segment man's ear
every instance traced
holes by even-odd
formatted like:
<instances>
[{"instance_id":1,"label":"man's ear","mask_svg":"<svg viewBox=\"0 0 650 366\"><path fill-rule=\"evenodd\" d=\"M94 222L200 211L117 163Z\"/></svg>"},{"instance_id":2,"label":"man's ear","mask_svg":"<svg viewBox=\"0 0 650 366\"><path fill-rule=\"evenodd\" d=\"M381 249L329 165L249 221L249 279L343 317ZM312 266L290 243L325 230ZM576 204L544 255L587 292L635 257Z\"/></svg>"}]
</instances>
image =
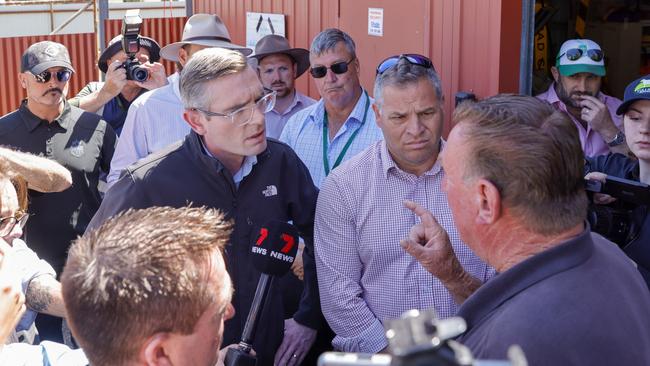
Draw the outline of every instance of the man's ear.
<instances>
[{"instance_id":1,"label":"man's ear","mask_svg":"<svg viewBox=\"0 0 650 366\"><path fill-rule=\"evenodd\" d=\"M378 126L379 127L381 128L381 122L382 124L381 117L381 113L380 108L375 102L371 105L375 115L375 119Z\"/></svg>"},{"instance_id":2,"label":"man's ear","mask_svg":"<svg viewBox=\"0 0 650 366\"><path fill-rule=\"evenodd\" d=\"M297 77L297 63L295 62L292 63L293 71L293 79L295 80Z\"/></svg>"},{"instance_id":3,"label":"man's ear","mask_svg":"<svg viewBox=\"0 0 650 366\"><path fill-rule=\"evenodd\" d=\"M184 49L186 48L181 47L178 52L179 52L179 62L183 67L188 61L190 56L188 52Z\"/></svg>"},{"instance_id":4,"label":"man's ear","mask_svg":"<svg viewBox=\"0 0 650 366\"><path fill-rule=\"evenodd\" d=\"M26 89L27 88L27 84L26 77L23 73L19 73L18 76L20 83L22 87L22 88Z\"/></svg>"},{"instance_id":5,"label":"man's ear","mask_svg":"<svg viewBox=\"0 0 650 366\"><path fill-rule=\"evenodd\" d=\"M203 125L204 121L201 115L201 112L194 110L190 110L186 109L183 114L183 117L185 120L196 133L200 135L205 135L206 131Z\"/></svg>"},{"instance_id":6,"label":"man's ear","mask_svg":"<svg viewBox=\"0 0 650 366\"><path fill-rule=\"evenodd\" d=\"M501 215L501 199L499 191L493 183L485 179L478 179L476 185L476 198L478 201L478 205L477 224L492 224L498 220Z\"/></svg>"},{"instance_id":7,"label":"man's ear","mask_svg":"<svg viewBox=\"0 0 650 366\"><path fill-rule=\"evenodd\" d=\"M560 82L560 76L559 71L556 66L551 66L551 73L553 77L555 82L558 83Z\"/></svg>"},{"instance_id":8,"label":"man's ear","mask_svg":"<svg viewBox=\"0 0 650 366\"><path fill-rule=\"evenodd\" d=\"M171 339L169 333L160 333L156 333L145 341L142 346L139 353L139 358L142 364L149 366L173 366L169 353L170 348L169 343Z\"/></svg>"}]
</instances>

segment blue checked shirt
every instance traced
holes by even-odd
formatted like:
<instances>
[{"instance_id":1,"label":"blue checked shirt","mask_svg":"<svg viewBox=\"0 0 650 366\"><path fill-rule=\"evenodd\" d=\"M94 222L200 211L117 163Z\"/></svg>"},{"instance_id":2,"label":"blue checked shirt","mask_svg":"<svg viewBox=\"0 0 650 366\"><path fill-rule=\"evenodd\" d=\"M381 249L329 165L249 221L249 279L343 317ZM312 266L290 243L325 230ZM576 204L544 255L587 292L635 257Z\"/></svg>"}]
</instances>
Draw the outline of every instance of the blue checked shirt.
<instances>
[{"instance_id":1,"label":"blue checked shirt","mask_svg":"<svg viewBox=\"0 0 650 366\"><path fill-rule=\"evenodd\" d=\"M297 154L309 170L315 186L320 187L326 176L323 159L323 121L325 109L323 98L316 103L298 112L289 119L280 137L280 141L287 143ZM374 113L371 107L374 100L370 97L365 123L362 123L365 111L366 95L365 89L352 111L333 139L329 141L327 153L331 169L349 139L356 129L361 129L354 140L343 158L342 163L357 154L376 141L383 139L382 133L376 123Z\"/></svg>"},{"instance_id":2,"label":"blue checked shirt","mask_svg":"<svg viewBox=\"0 0 650 366\"><path fill-rule=\"evenodd\" d=\"M378 352L388 345L384 333L383 320L398 318L406 310L435 308L440 319L453 316L458 308L451 295L440 281L425 269L398 244L400 240L408 237L409 229L420 220L402 204L405 199L414 201L430 211L447 232L457 257L466 271L481 281L485 281L494 275L494 270L478 258L461 240L453 220L446 195L440 187L444 174L439 159L431 169L419 177L399 169L389 154L384 141L378 141L331 173L325 181L318 197L315 220L315 252L322 311L336 336L333 341L335 349L350 352Z\"/></svg>"}]
</instances>

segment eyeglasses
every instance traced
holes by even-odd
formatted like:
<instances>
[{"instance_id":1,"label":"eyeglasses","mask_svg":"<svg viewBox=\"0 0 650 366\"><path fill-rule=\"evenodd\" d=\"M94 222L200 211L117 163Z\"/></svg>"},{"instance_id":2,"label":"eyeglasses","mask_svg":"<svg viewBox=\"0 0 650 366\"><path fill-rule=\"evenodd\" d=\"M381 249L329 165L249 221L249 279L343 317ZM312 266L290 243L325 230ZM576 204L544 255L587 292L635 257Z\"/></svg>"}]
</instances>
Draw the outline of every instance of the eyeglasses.
<instances>
[{"instance_id":1,"label":"eyeglasses","mask_svg":"<svg viewBox=\"0 0 650 366\"><path fill-rule=\"evenodd\" d=\"M33 74L37 82L42 83L49 82L54 73L59 82L65 82L69 80L71 76L72 72L67 69L63 69L65 70L60 70L55 72L51 72L47 70L42 72L38 74Z\"/></svg>"},{"instance_id":2,"label":"eyeglasses","mask_svg":"<svg viewBox=\"0 0 650 366\"><path fill-rule=\"evenodd\" d=\"M435 71L433 64L430 59L424 56L417 54L403 54L399 55L392 56L382 61L379 65L376 70L376 75L381 75L389 69L397 65L400 59L405 59L411 64L433 69Z\"/></svg>"},{"instance_id":3,"label":"eyeglasses","mask_svg":"<svg viewBox=\"0 0 650 366\"><path fill-rule=\"evenodd\" d=\"M354 58L349 61L345 62L345 61L338 62L333 64L329 67L323 66L314 67L310 68L310 74L315 78L321 78L326 76L328 68L335 74L345 74L348 70L348 66L354 59Z\"/></svg>"},{"instance_id":4,"label":"eyeglasses","mask_svg":"<svg viewBox=\"0 0 650 366\"><path fill-rule=\"evenodd\" d=\"M4 237L10 234L14 229L17 224L22 229L24 228L29 217L29 214L17 214L10 217L0 218L0 237Z\"/></svg>"},{"instance_id":5,"label":"eyeglasses","mask_svg":"<svg viewBox=\"0 0 650 366\"><path fill-rule=\"evenodd\" d=\"M580 59L583 55L585 51L579 48L574 48L568 50L564 53L557 57L558 61L562 57L566 55L567 59L571 61L576 61ZM586 55L592 60L596 62L602 61L604 57L603 51L599 49L586 49Z\"/></svg>"},{"instance_id":6,"label":"eyeglasses","mask_svg":"<svg viewBox=\"0 0 650 366\"><path fill-rule=\"evenodd\" d=\"M251 106L246 106L227 114L220 113L198 108L192 108L191 110L199 111L209 117L220 117L229 118L234 125L243 126L249 123L252 118L255 108L263 114L272 111L275 104L277 92L273 91L270 91L255 102L255 104Z\"/></svg>"}]
</instances>

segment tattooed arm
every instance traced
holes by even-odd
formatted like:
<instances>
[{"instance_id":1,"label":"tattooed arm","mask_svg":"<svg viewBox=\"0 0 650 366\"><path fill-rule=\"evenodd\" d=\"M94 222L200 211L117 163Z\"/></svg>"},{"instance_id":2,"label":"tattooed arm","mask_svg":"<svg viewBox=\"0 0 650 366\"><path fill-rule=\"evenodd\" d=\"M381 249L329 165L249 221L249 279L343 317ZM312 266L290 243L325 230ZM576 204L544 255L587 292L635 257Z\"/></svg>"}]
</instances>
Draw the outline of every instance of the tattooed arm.
<instances>
[{"instance_id":1,"label":"tattooed arm","mask_svg":"<svg viewBox=\"0 0 650 366\"><path fill-rule=\"evenodd\" d=\"M55 316L61 317L65 317L65 310L61 290L61 285L52 275L41 275L31 280L25 294L25 302L28 308L40 313L44 313Z\"/></svg>"}]
</instances>

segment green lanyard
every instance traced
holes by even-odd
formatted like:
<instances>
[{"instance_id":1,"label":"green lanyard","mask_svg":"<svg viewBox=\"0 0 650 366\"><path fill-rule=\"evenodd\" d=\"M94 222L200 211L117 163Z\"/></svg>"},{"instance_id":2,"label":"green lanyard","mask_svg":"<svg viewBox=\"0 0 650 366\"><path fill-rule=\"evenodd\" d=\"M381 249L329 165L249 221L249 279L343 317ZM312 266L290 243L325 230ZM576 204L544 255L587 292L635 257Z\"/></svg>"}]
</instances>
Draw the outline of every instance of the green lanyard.
<instances>
[{"instance_id":1,"label":"green lanyard","mask_svg":"<svg viewBox=\"0 0 650 366\"><path fill-rule=\"evenodd\" d=\"M342 160L350 146L354 140L365 123L367 118L369 103L370 103L369 96L364 92L366 99L365 109L363 119L360 126L356 129L350 137L337 158L332 169L334 169L339 166ZM327 152L328 150L328 120L327 113L325 110L323 121L323 160L324 168L326 176L329 175L330 171L329 161Z\"/></svg>"}]
</instances>

